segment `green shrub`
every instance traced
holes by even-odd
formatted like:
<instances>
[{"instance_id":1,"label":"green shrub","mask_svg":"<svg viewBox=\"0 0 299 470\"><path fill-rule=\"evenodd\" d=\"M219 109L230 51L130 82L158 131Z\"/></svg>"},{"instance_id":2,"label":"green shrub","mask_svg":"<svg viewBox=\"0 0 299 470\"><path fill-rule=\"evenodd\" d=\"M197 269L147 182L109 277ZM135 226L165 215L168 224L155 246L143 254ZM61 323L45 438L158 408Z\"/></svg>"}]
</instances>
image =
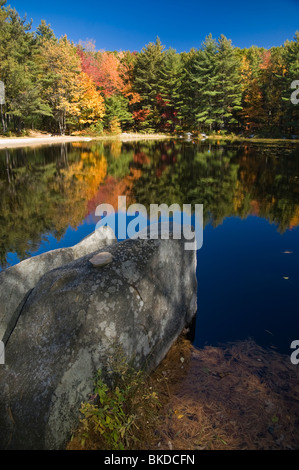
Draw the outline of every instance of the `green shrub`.
<instances>
[{"instance_id":1,"label":"green shrub","mask_svg":"<svg viewBox=\"0 0 299 470\"><path fill-rule=\"evenodd\" d=\"M91 401L82 404L80 411L84 417L81 421L82 427L80 433L81 444L83 448L89 439L97 443L97 448L104 450L116 450L137 449L140 442L146 442L146 434L154 429L153 423L157 418L157 410L160 406L157 394L148 386L145 373L135 370L133 366L128 364L125 357L116 353L109 369L106 373L107 379L103 379L103 372L99 371L95 380L94 393Z\"/></svg>"}]
</instances>

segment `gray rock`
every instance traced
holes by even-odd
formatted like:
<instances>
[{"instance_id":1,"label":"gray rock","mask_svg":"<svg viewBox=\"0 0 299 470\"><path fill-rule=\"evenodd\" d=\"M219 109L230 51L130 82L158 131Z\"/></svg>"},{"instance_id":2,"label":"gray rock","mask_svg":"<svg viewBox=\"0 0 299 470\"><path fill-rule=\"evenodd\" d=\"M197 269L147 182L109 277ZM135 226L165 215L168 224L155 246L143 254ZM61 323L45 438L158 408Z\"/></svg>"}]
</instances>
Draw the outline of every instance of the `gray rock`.
<instances>
[{"instance_id":1,"label":"gray rock","mask_svg":"<svg viewBox=\"0 0 299 470\"><path fill-rule=\"evenodd\" d=\"M101 227L73 247L53 250L48 252L23 261L16 265L0 273L0 340L6 343L13 329L22 308L23 301L31 290L45 273L51 270L64 265L87 254L100 249L105 246L115 243L116 239L111 227Z\"/></svg>"},{"instance_id":2,"label":"gray rock","mask_svg":"<svg viewBox=\"0 0 299 470\"><path fill-rule=\"evenodd\" d=\"M93 380L99 368L105 373L108 356L114 353L116 347L121 346L128 359L133 361L135 367L150 371L158 365L186 325L190 323L196 313L197 305L196 251L184 251L184 240L129 240L106 247L102 251L110 252L113 257L113 263L96 270L90 262L90 254L47 273L43 276L29 295L24 304L16 326L6 346L6 366L0 366L0 448L5 449L63 449L79 421L80 404L88 399L93 390Z\"/></svg>"}]
</instances>

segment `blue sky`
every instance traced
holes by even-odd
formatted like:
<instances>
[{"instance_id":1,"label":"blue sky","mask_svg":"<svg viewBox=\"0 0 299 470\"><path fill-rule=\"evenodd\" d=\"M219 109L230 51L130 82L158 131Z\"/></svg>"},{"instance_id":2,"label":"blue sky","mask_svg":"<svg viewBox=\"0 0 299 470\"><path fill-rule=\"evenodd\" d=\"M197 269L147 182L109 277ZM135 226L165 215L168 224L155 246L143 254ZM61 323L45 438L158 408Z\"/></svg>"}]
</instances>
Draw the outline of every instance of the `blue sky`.
<instances>
[{"instance_id":1,"label":"blue sky","mask_svg":"<svg viewBox=\"0 0 299 470\"><path fill-rule=\"evenodd\" d=\"M139 50L158 36L166 47L173 47L179 52L188 51L193 47L198 48L210 32L216 38L223 34L232 40L234 45L242 48L254 45L267 48L283 44L286 39L292 40L296 30L299 30L299 0L204 0L152 0L148 1L126 0L89 0L85 2L74 0L70 1L56 0L47 3L40 0L9 0L8 3L18 11L22 17L26 12L28 19L34 19L34 29L43 18L49 23L58 37L65 34L76 43L88 39L95 40L97 49L112 50Z\"/></svg>"}]
</instances>

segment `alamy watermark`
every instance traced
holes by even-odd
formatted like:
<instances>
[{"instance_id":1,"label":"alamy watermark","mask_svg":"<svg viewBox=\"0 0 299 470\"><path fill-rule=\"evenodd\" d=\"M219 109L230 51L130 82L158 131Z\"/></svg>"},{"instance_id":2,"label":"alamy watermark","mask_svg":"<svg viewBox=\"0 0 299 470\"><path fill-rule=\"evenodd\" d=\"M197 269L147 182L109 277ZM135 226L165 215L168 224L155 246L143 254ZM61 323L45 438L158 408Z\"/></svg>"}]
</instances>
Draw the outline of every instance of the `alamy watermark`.
<instances>
[{"instance_id":1,"label":"alamy watermark","mask_svg":"<svg viewBox=\"0 0 299 470\"><path fill-rule=\"evenodd\" d=\"M182 208L177 204L168 205L163 203L159 205L157 204L150 204L150 208L149 215L144 205L135 203L126 208L126 196L118 196L118 209L116 214L113 206L109 204L101 204L96 208L95 215L101 219L96 225L96 230L104 226L109 226L115 234L117 229L117 238L124 240L128 238L133 239L170 239L170 233L173 239L179 239L183 238L185 241L184 250L198 250L202 247L203 241L203 204L195 204L193 212L191 204L183 204Z\"/></svg>"},{"instance_id":2,"label":"alamy watermark","mask_svg":"<svg viewBox=\"0 0 299 470\"><path fill-rule=\"evenodd\" d=\"M4 341L0 341L0 365L4 365L5 363L5 346L3 342Z\"/></svg>"},{"instance_id":3,"label":"alamy watermark","mask_svg":"<svg viewBox=\"0 0 299 470\"><path fill-rule=\"evenodd\" d=\"M299 340L293 340L290 346L291 349L294 349L293 353L292 353L290 358L293 365L298 365L299 363Z\"/></svg>"},{"instance_id":4,"label":"alamy watermark","mask_svg":"<svg viewBox=\"0 0 299 470\"><path fill-rule=\"evenodd\" d=\"M291 88L295 90L295 91L292 92L291 96L291 100L292 104L296 105L299 104L299 80L294 80L291 84Z\"/></svg>"}]
</instances>

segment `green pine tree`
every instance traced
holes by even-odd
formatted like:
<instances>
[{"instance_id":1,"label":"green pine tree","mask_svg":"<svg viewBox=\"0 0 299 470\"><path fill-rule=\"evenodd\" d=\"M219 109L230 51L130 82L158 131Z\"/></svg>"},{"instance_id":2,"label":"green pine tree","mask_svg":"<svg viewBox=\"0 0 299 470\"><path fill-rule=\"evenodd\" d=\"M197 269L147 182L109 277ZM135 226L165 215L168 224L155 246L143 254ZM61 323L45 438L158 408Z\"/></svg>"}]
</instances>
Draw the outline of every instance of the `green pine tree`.
<instances>
[{"instance_id":1,"label":"green pine tree","mask_svg":"<svg viewBox=\"0 0 299 470\"><path fill-rule=\"evenodd\" d=\"M198 127L211 131L215 128L219 118L219 109L217 109L217 98L219 94L219 78L217 64L217 43L211 34L206 38L201 49L197 51L194 61L192 75L192 80L194 84L195 93L194 100L196 114L195 117Z\"/></svg>"},{"instance_id":2,"label":"green pine tree","mask_svg":"<svg viewBox=\"0 0 299 470\"><path fill-rule=\"evenodd\" d=\"M171 48L165 52L159 73L158 90L159 92L158 96L160 101L161 125L162 130L168 130L171 132L181 129L181 125L182 115L181 110L183 103L181 94L182 76L182 65L181 56L173 49Z\"/></svg>"},{"instance_id":3,"label":"green pine tree","mask_svg":"<svg viewBox=\"0 0 299 470\"><path fill-rule=\"evenodd\" d=\"M217 117L216 123L219 128L232 129L238 124L238 112L242 110L241 104L242 100L241 75L241 62L230 41L222 34L218 42L218 51L216 56L217 60L216 72L217 80L217 87L218 92L215 98L215 105L218 107L214 110Z\"/></svg>"},{"instance_id":4,"label":"green pine tree","mask_svg":"<svg viewBox=\"0 0 299 470\"><path fill-rule=\"evenodd\" d=\"M134 70L134 83L133 87L135 92L140 93L141 101L138 105L138 109L146 110L148 114L146 121L142 123L142 127L155 130L159 127L160 121L157 98L159 91L160 71L164 55L163 51L164 49L159 38L158 37L154 43L149 43L140 53L137 58Z\"/></svg>"}]
</instances>

